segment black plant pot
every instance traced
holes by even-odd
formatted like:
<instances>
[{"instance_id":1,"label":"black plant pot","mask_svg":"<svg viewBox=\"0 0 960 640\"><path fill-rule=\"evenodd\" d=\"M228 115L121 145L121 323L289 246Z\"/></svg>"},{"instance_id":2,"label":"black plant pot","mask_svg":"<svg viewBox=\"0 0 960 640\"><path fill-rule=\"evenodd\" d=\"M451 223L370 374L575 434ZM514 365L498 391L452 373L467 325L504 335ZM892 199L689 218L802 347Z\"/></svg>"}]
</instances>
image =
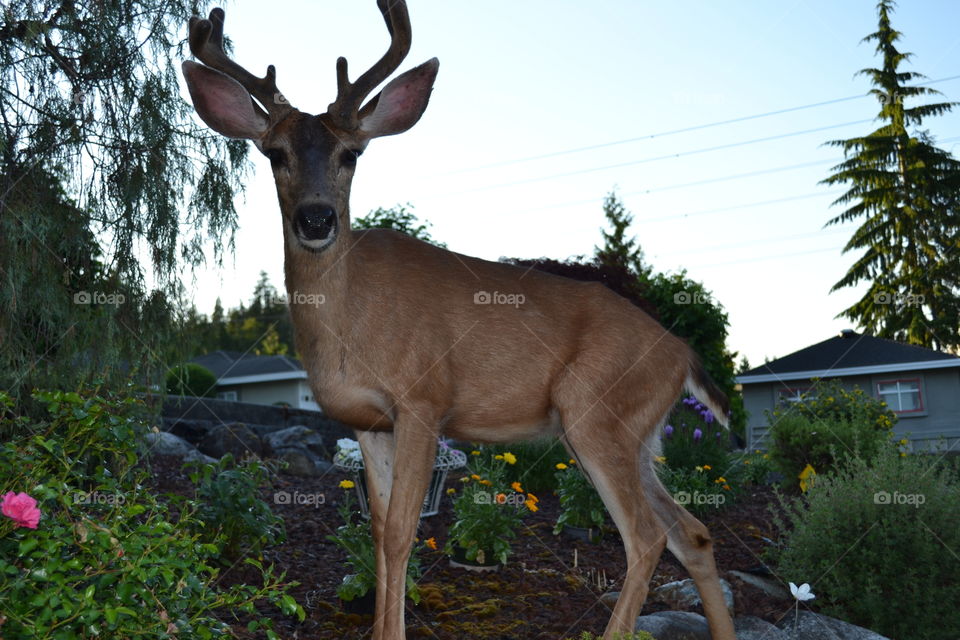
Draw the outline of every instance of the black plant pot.
<instances>
[{"instance_id":1,"label":"black plant pot","mask_svg":"<svg viewBox=\"0 0 960 640\"><path fill-rule=\"evenodd\" d=\"M341 607L345 613L349 613L361 615L371 615L375 614L376 595L374 590L370 590L364 595L348 601L341 600Z\"/></svg>"},{"instance_id":2,"label":"black plant pot","mask_svg":"<svg viewBox=\"0 0 960 640\"><path fill-rule=\"evenodd\" d=\"M499 569L502 565L497 561L492 552L484 553L485 559L484 563L480 563L476 560L468 560L466 557L466 550L459 546L455 546L454 552L449 561L451 567L462 568L469 571L482 572L495 571Z\"/></svg>"},{"instance_id":3,"label":"black plant pot","mask_svg":"<svg viewBox=\"0 0 960 640\"><path fill-rule=\"evenodd\" d=\"M587 528L583 527L575 527L567 525L564 525L562 532L567 536L574 539L589 542L595 544L599 542L602 536L602 531L597 527L591 527Z\"/></svg>"}]
</instances>

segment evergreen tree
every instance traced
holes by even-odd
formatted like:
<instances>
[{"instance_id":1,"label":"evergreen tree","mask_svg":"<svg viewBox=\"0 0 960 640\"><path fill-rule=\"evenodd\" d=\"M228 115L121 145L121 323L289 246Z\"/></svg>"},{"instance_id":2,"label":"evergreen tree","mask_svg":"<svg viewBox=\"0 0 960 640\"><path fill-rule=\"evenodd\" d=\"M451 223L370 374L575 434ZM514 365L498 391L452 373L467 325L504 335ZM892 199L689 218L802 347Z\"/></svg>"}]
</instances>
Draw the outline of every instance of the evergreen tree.
<instances>
[{"instance_id":1,"label":"evergreen tree","mask_svg":"<svg viewBox=\"0 0 960 640\"><path fill-rule=\"evenodd\" d=\"M882 59L882 67L863 69L858 74L867 76L873 85L869 93L879 99L881 127L865 136L828 143L844 150L845 159L823 183L830 185L849 184L849 188L835 203L849 207L827 225L863 219L843 250L863 252L831 291L865 282L870 286L862 298L840 314L874 335L941 349L960 346L960 221L958 197L960 190L960 162L936 146L928 133L920 129L924 118L948 113L957 103L943 102L907 107L907 101L939 92L910 83L925 77L918 73L899 69L912 55L898 50L896 44L902 34L891 27L892 0L878 2L879 28L862 41L876 43L876 52Z\"/></svg>"},{"instance_id":2,"label":"evergreen tree","mask_svg":"<svg viewBox=\"0 0 960 640\"><path fill-rule=\"evenodd\" d=\"M432 238L429 232L430 222L421 223L417 217L412 211L412 204L405 205L400 205L390 208L379 208L367 214L352 220L351 225L354 229L363 229L382 228L395 230L406 234L445 249L446 244Z\"/></svg>"},{"instance_id":3,"label":"evergreen tree","mask_svg":"<svg viewBox=\"0 0 960 640\"><path fill-rule=\"evenodd\" d=\"M155 380L166 370L173 301L179 298L183 268L202 264L211 244L214 257L230 246L236 218L232 202L247 168L245 141L227 141L196 122L191 105L181 97L177 77L180 59L186 58L184 36L187 21L200 10L194 0L126 0L88 3L21 0L0 8L0 309L0 386L16 393L34 386L75 386L85 380L124 377L136 371L139 380Z\"/></svg>"},{"instance_id":4,"label":"evergreen tree","mask_svg":"<svg viewBox=\"0 0 960 640\"><path fill-rule=\"evenodd\" d=\"M612 267L623 266L641 279L646 279L651 274L651 268L644 263L642 250L634 237L626 238L627 228L632 224L633 217L620 200L615 191L611 191L604 199L603 212L611 230L600 229L603 240L603 247L595 247L595 259L602 265Z\"/></svg>"}]
</instances>

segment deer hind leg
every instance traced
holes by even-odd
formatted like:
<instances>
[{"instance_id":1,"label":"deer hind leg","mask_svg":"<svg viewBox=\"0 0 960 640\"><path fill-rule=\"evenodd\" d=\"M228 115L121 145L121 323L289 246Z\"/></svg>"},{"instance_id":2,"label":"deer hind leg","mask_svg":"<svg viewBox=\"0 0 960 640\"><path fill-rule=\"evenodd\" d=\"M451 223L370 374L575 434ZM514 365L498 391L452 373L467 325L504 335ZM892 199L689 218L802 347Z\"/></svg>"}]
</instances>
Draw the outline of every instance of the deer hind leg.
<instances>
[{"instance_id":1,"label":"deer hind leg","mask_svg":"<svg viewBox=\"0 0 960 640\"><path fill-rule=\"evenodd\" d=\"M676 556L691 575L700 594L710 631L713 640L735 640L733 625L724 600L713 553L713 544L708 530L703 524L675 501L659 480L648 457L641 459L641 473L646 490L657 517L668 533L667 548Z\"/></svg>"},{"instance_id":2,"label":"deer hind leg","mask_svg":"<svg viewBox=\"0 0 960 640\"><path fill-rule=\"evenodd\" d=\"M642 441L617 419L607 414L601 423L581 420L564 427L563 441L597 490L623 538L626 555L627 569L622 590L604 634L604 639L609 640L617 634L633 632L637 616L647 596L649 581L666 544L666 534L644 492L638 463Z\"/></svg>"}]
</instances>

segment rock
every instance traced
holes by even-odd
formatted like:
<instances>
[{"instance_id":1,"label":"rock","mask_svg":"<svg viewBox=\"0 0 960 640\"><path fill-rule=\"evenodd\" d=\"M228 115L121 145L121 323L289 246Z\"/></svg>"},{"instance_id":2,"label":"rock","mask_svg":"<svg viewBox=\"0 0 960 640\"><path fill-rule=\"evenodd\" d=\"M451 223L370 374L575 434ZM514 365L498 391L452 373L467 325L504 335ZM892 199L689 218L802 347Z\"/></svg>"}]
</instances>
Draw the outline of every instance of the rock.
<instances>
[{"instance_id":1,"label":"rock","mask_svg":"<svg viewBox=\"0 0 960 640\"><path fill-rule=\"evenodd\" d=\"M786 615L776 626L785 631L791 639L800 640L890 640L885 637L867 629L827 616L802 610L797 618L797 623L795 628L795 616L791 614Z\"/></svg>"},{"instance_id":2,"label":"rock","mask_svg":"<svg viewBox=\"0 0 960 640\"><path fill-rule=\"evenodd\" d=\"M638 617L635 628L636 631L647 631L658 640L711 640L706 618L698 614L688 612L672 611L666 611Z\"/></svg>"},{"instance_id":3,"label":"rock","mask_svg":"<svg viewBox=\"0 0 960 640\"><path fill-rule=\"evenodd\" d=\"M292 448L305 449L318 458L324 457L323 438L315 431L303 425L293 426L273 432L263 436L266 454L271 455L279 451Z\"/></svg>"},{"instance_id":4,"label":"rock","mask_svg":"<svg viewBox=\"0 0 960 640\"><path fill-rule=\"evenodd\" d=\"M248 427L243 423L236 422L232 423L214 426L199 444L200 451L208 455L218 459L229 452L238 461L249 455L261 456L262 450L262 443L258 436Z\"/></svg>"},{"instance_id":5,"label":"rock","mask_svg":"<svg viewBox=\"0 0 960 640\"><path fill-rule=\"evenodd\" d=\"M603 594L599 599L600 603L606 606L612 610L615 606L618 600L620 595L620 591L611 591Z\"/></svg>"},{"instance_id":6,"label":"rock","mask_svg":"<svg viewBox=\"0 0 960 640\"><path fill-rule=\"evenodd\" d=\"M700 595L693 580L689 579L667 583L654 590L652 595L673 608L684 609L702 605ZM730 585L726 580L720 579L721 586L725 603L729 612L733 616L734 606L733 592Z\"/></svg>"},{"instance_id":7,"label":"rock","mask_svg":"<svg viewBox=\"0 0 960 640\"><path fill-rule=\"evenodd\" d=\"M185 463L195 462L204 463L202 464L214 463L218 460L202 453L194 448L182 458Z\"/></svg>"},{"instance_id":8,"label":"rock","mask_svg":"<svg viewBox=\"0 0 960 640\"><path fill-rule=\"evenodd\" d=\"M151 431L146 433L145 438L148 455L169 455L184 458L192 453L196 452L195 447L183 439L171 433L163 431L157 432Z\"/></svg>"},{"instance_id":9,"label":"rock","mask_svg":"<svg viewBox=\"0 0 960 640\"><path fill-rule=\"evenodd\" d=\"M757 575L751 573L738 571L728 571L727 575L738 578L745 583L757 588L766 594L774 598L786 601L792 601L793 599L788 589L783 586L782 583L772 577Z\"/></svg>"},{"instance_id":10,"label":"rock","mask_svg":"<svg viewBox=\"0 0 960 640\"><path fill-rule=\"evenodd\" d=\"M214 424L209 420L199 420L163 417L163 429L195 445L199 444L212 428Z\"/></svg>"},{"instance_id":11,"label":"rock","mask_svg":"<svg viewBox=\"0 0 960 640\"><path fill-rule=\"evenodd\" d=\"M323 468L317 463L325 461L318 461L308 452L298 448L288 448L274 453L274 457L286 463L286 467L281 470L288 474L299 476L311 477L320 475L325 472L328 468Z\"/></svg>"},{"instance_id":12,"label":"rock","mask_svg":"<svg viewBox=\"0 0 960 640\"><path fill-rule=\"evenodd\" d=\"M734 619L734 627L737 640L793 640L788 634L772 624L761 619L751 616L745 616Z\"/></svg>"}]
</instances>

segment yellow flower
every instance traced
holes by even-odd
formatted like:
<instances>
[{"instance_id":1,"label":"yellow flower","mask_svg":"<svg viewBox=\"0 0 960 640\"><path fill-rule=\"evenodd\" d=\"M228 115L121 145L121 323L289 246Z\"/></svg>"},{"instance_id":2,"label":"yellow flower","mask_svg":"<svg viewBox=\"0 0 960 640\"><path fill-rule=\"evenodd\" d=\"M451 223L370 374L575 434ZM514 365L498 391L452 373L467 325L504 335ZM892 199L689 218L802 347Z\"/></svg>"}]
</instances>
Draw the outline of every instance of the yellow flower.
<instances>
[{"instance_id":1,"label":"yellow flower","mask_svg":"<svg viewBox=\"0 0 960 640\"><path fill-rule=\"evenodd\" d=\"M436 541L434 537L432 537L425 540L424 543L426 546L433 550L437 550L437 545Z\"/></svg>"},{"instance_id":2,"label":"yellow flower","mask_svg":"<svg viewBox=\"0 0 960 640\"><path fill-rule=\"evenodd\" d=\"M745 465L747 465L751 464L751 461L748 459L747 459L743 461Z\"/></svg>"},{"instance_id":3,"label":"yellow flower","mask_svg":"<svg viewBox=\"0 0 960 640\"><path fill-rule=\"evenodd\" d=\"M505 452L503 455L503 458L507 463L512 465L516 463L517 459L515 455L509 452Z\"/></svg>"},{"instance_id":4,"label":"yellow flower","mask_svg":"<svg viewBox=\"0 0 960 640\"><path fill-rule=\"evenodd\" d=\"M512 482L511 487L514 491L519 493L523 493L523 489L521 484L518 482Z\"/></svg>"},{"instance_id":5,"label":"yellow flower","mask_svg":"<svg viewBox=\"0 0 960 640\"><path fill-rule=\"evenodd\" d=\"M725 478L721 476L715 480L715 483L722 484L720 483L725 483L727 482Z\"/></svg>"},{"instance_id":6,"label":"yellow flower","mask_svg":"<svg viewBox=\"0 0 960 640\"><path fill-rule=\"evenodd\" d=\"M492 485L492 482L491 481L486 479L483 479L478 482L482 485L488 486Z\"/></svg>"},{"instance_id":7,"label":"yellow flower","mask_svg":"<svg viewBox=\"0 0 960 640\"><path fill-rule=\"evenodd\" d=\"M904 445L908 444L908 440L904 438L905 439L901 439L899 442L900 445Z\"/></svg>"},{"instance_id":8,"label":"yellow flower","mask_svg":"<svg viewBox=\"0 0 960 640\"><path fill-rule=\"evenodd\" d=\"M756 454L760 454L761 452L761 450L757 449L755 451Z\"/></svg>"},{"instance_id":9,"label":"yellow flower","mask_svg":"<svg viewBox=\"0 0 960 640\"><path fill-rule=\"evenodd\" d=\"M476 456L482 455L480 454L482 453L478 450L473 450L472 452L471 450L471 455Z\"/></svg>"},{"instance_id":10,"label":"yellow flower","mask_svg":"<svg viewBox=\"0 0 960 640\"><path fill-rule=\"evenodd\" d=\"M528 493L527 496L527 501L531 501L535 504L539 502L539 500L535 495Z\"/></svg>"},{"instance_id":11,"label":"yellow flower","mask_svg":"<svg viewBox=\"0 0 960 640\"><path fill-rule=\"evenodd\" d=\"M662 464L666 462L666 457L662 456L657 456L654 458L657 463L661 463Z\"/></svg>"},{"instance_id":12,"label":"yellow flower","mask_svg":"<svg viewBox=\"0 0 960 640\"><path fill-rule=\"evenodd\" d=\"M729 490L731 489L729 485L725 484L723 486L724 491L725 490Z\"/></svg>"},{"instance_id":13,"label":"yellow flower","mask_svg":"<svg viewBox=\"0 0 960 640\"><path fill-rule=\"evenodd\" d=\"M350 489L355 487L355 483L353 481L349 480L343 480L339 483L339 487L343 489Z\"/></svg>"},{"instance_id":14,"label":"yellow flower","mask_svg":"<svg viewBox=\"0 0 960 640\"><path fill-rule=\"evenodd\" d=\"M538 511L539 508L536 504L536 503L531 500L528 500L524 503L526 507L527 507L529 511L534 512Z\"/></svg>"},{"instance_id":15,"label":"yellow flower","mask_svg":"<svg viewBox=\"0 0 960 640\"><path fill-rule=\"evenodd\" d=\"M695 467L695 470L699 472L703 472L704 471L704 467L699 465Z\"/></svg>"},{"instance_id":16,"label":"yellow flower","mask_svg":"<svg viewBox=\"0 0 960 640\"><path fill-rule=\"evenodd\" d=\"M479 475L475 474L471 474L470 478L477 481L481 480L481 477Z\"/></svg>"},{"instance_id":17,"label":"yellow flower","mask_svg":"<svg viewBox=\"0 0 960 640\"><path fill-rule=\"evenodd\" d=\"M494 456L494 459L499 460L503 460L505 456L498 454Z\"/></svg>"},{"instance_id":18,"label":"yellow flower","mask_svg":"<svg viewBox=\"0 0 960 640\"><path fill-rule=\"evenodd\" d=\"M571 458L569 461L569 464L574 465L576 464L576 460Z\"/></svg>"},{"instance_id":19,"label":"yellow flower","mask_svg":"<svg viewBox=\"0 0 960 640\"><path fill-rule=\"evenodd\" d=\"M907 455L907 453L905 452L900 452L900 457L906 457Z\"/></svg>"},{"instance_id":20,"label":"yellow flower","mask_svg":"<svg viewBox=\"0 0 960 640\"><path fill-rule=\"evenodd\" d=\"M562 463L557 463L556 465L556 469L560 470L564 470L568 468L566 464Z\"/></svg>"},{"instance_id":21,"label":"yellow flower","mask_svg":"<svg viewBox=\"0 0 960 640\"><path fill-rule=\"evenodd\" d=\"M451 487L446 490L446 492L448 495L452 495L456 493L456 489Z\"/></svg>"},{"instance_id":22,"label":"yellow flower","mask_svg":"<svg viewBox=\"0 0 960 640\"><path fill-rule=\"evenodd\" d=\"M799 481L800 479L799 485L802 492L806 492L808 488L813 487L816 473L811 464L807 464L803 471L798 475Z\"/></svg>"},{"instance_id":23,"label":"yellow flower","mask_svg":"<svg viewBox=\"0 0 960 640\"><path fill-rule=\"evenodd\" d=\"M703 465L703 469L707 470L711 470L713 468L709 465Z\"/></svg>"},{"instance_id":24,"label":"yellow flower","mask_svg":"<svg viewBox=\"0 0 960 640\"><path fill-rule=\"evenodd\" d=\"M459 480L464 483L468 483L469 482L471 478L466 476L463 477Z\"/></svg>"}]
</instances>

